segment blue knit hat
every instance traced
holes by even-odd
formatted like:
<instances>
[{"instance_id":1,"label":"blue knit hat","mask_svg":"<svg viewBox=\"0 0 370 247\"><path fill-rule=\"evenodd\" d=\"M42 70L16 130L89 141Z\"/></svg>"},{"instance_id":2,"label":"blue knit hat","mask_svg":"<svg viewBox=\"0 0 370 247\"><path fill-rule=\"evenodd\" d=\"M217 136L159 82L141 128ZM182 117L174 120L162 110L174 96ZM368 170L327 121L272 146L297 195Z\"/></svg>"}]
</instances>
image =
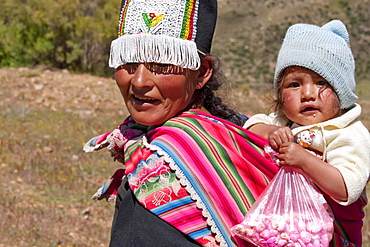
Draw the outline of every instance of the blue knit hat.
<instances>
[{"instance_id":1,"label":"blue knit hat","mask_svg":"<svg viewBox=\"0 0 370 247\"><path fill-rule=\"evenodd\" d=\"M344 109L351 107L357 101L358 97L354 94L356 87L354 74L355 70L355 62L350 48L349 35L345 26L340 20L333 20L321 27L308 24L295 24L288 29L278 56L275 72L274 81L274 86L277 87L277 82L283 70L288 67L293 66L301 66L312 70L327 80L333 88L338 96L341 108Z\"/></svg>"}]
</instances>

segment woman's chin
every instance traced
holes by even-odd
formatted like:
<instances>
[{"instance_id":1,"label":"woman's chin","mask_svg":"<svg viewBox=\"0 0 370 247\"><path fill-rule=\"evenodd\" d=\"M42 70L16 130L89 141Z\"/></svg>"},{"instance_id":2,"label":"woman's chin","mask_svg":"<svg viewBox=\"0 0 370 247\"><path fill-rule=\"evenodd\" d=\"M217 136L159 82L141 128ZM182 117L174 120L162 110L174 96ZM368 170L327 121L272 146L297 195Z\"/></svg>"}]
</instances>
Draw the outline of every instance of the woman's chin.
<instances>
[{"instance_id":1,"label":"woman's chin","mask_svg":"<svg viewBox=\"0 0 370 247\"><path fill-rule=\"evenodd\" d=\"M161 114L156 113L149 111L130 111L130 114L132 118L133 118L135 122L141 125L147 126L160 125L162 124L169 119L168 116Z\"/></svg>"}]
</instances>

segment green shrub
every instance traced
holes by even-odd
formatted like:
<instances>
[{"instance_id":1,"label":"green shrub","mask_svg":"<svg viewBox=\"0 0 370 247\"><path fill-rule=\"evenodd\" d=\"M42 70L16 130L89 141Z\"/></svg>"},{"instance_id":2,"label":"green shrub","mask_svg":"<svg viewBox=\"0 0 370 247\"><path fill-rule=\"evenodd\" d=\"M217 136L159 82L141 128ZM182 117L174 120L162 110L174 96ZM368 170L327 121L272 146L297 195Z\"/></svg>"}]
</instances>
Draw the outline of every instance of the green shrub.
<instances>
[{"instance_id":1,"label":"green shrub","mask_svg":"<svg viewBox=\"0 0 370 247\"><path fill-rule=\"evenodd\" d=\"M66 68L71 70L87 72L98 74L105 74L109 72L107 64L110 42L115 37L118 21L118 12L120 1L93 0L89 1L67 0L3 0L0 4L0 15L3 17L0 23L0 66L33 66L41 64L63 69Z\"/></svg>"}]
</instances>

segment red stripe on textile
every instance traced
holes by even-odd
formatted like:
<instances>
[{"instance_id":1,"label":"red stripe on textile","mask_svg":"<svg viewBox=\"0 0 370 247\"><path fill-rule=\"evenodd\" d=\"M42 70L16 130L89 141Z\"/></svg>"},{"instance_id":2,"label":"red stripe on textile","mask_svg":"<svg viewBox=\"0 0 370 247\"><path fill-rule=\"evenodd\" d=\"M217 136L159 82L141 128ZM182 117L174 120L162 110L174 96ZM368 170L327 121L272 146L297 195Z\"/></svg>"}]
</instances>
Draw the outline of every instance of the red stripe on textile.
<instances>
[{"instance_id":1,"label":"red stripe on textile","mask_svg":"<svg viewBox=\"0 0 370 247\"><path fill-rule=\"evenodd\" d=\"M189 34L187 38L188 40L192 40L193 39L194 25L194 15L196 11L198 11L196 7L197 7L196 4L197 1L193 1L193 3L192 10L190 14L189 25Z\"/></svg>"},{"instance_id":2,"label":"red stripe on textile","mask_svg":"<svg viewBox=\"0 0 370 247\"><path fill-rule=\"evenodd\" d=\"M214 136L218 138L214 138L220 140L224 139L226 135L230 137L230 141L234 139L234 137L229 131L220 131L223 130L225 129L223 128L218 129L219 131L212 131L215 129L210 128L208 123L204 121L200 123L205 130L209 130L206 132L210 135L206 135L198 129L193 126L186 121L180 119L177 121L187 126L200 136L204 142L205 141L207 143L218 163L227 176L227 177L232 183L244 202L248 204L248 200L245 196L233 174L232 174L222 158L220 157L219 153L214 144L211 140L213 135ZM230 150L227 150L225 146L224 147L227 155L230 159ZM215 170L216 174L219 175L219 174L220 173Z\"/></svg>"},{"instance_id":3,"label":"red stripe on textile","mask_svg":"<svg viewBox=\"0 0 370 247\"><path fill-rule=\"evenodd\" d=\"M123 30L125 25L124 20L125 22L125 18L127 11L127 10L130 0L126 0L125 7L125 8L121 10L121 13L119 27L119 34L117 35L121 36L125 33L124 32Z\"/></svg>"}]
</instances>

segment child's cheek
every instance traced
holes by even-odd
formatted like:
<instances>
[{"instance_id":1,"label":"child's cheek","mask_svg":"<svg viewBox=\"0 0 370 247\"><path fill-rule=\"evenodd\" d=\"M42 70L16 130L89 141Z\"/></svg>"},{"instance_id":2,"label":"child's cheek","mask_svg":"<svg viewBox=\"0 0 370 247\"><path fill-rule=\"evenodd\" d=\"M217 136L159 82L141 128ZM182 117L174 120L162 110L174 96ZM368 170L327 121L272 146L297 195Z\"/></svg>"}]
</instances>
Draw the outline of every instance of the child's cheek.
<instances>
[{"instance_id":1,"label":"child's cheek","mask_svg":"<svg viewBox=\"0 0 370 247\"><path fill-rule=\"evenodd\" d=\"M294 103L294 97L293 97L290 95L286 95L284 98L284 104L290 104Z\"/></svg>"}]
</instances>

